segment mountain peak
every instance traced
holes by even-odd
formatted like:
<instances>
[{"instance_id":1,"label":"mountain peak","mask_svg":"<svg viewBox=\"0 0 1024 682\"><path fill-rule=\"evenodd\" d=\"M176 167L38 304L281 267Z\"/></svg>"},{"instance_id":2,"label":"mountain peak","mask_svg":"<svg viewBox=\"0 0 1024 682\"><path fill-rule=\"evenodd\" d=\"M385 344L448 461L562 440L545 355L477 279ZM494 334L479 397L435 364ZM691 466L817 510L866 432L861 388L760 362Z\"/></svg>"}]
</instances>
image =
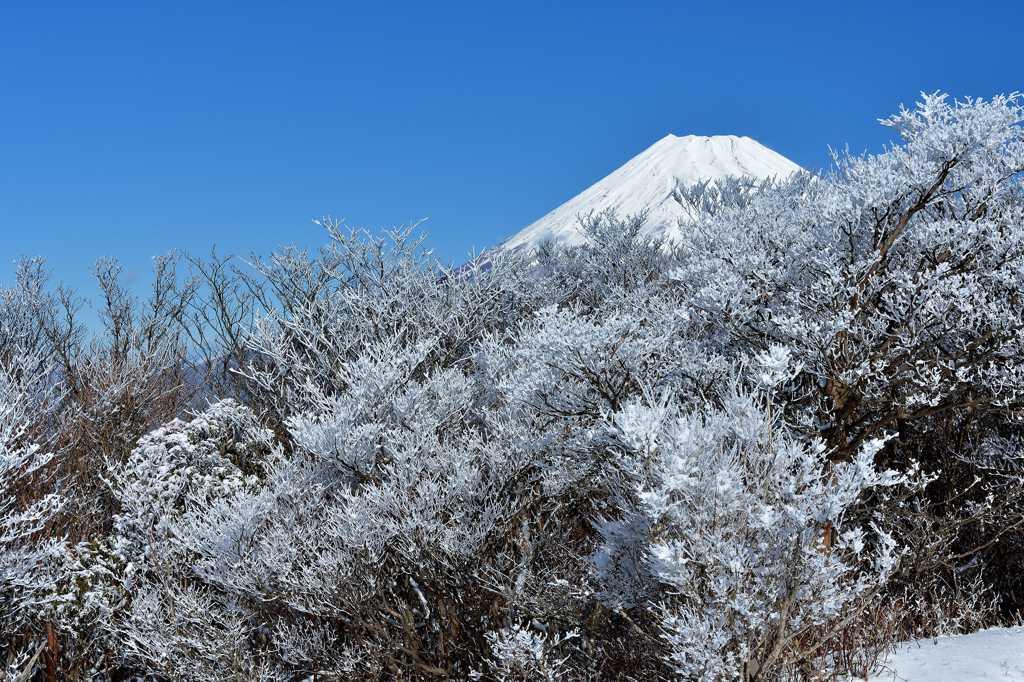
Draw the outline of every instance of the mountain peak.
<instances>
[{"instance_id":1,"label":"mountain peak","mask_svg":"<svg viewBox=\"0 0 1024 682\"><path fill-rule=\"evenodd\" d=\"M689 185L699 181L722 179L729 176L752 176L759 179L773 176L786 177L800 169L796 164L750 138L730 135L712 136L687 135L682 137L669 134L602 180L500 244L500 248L515 249L535 249L543 240L552 239L562 245L577 245L586 241L578 226L577 215L614 209L620 217L647 209L649 213L643 233L652 237L673 237L678 234L678 221L687 217L683 209L671 196L678 184Z\"/></svg>"}]
</instances>

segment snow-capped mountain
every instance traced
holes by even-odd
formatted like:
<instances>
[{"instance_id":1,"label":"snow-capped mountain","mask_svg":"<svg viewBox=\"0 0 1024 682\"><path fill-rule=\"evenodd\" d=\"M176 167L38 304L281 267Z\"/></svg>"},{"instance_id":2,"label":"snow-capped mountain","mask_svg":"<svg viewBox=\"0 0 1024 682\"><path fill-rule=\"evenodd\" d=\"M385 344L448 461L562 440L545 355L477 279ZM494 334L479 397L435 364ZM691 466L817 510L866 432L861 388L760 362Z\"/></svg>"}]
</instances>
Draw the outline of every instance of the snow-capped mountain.
<instances>
[{"instance_id":1,"label":"snow-capped mountain","mask_svg":"<svg viewBox=\"0 0 1024 682\"><path fill-rule=\"evenodd\" d=\"M783 178L798 170L798 165L748 137L726 136L689 136L679 137L670 134L597 183L500 244L499 249L534 249L544 240L550 238L563 245L576 245L586 241L578 226L577 215L614 209L620 218L648 209L649 213L644 232L651 236L672 238L678 235L678 220L687 217L685 210L671 195L677 184L687 185L707 179L717 180L730 176L751 176L760 179L772 176Z\"/></svg>"}]
</instances>

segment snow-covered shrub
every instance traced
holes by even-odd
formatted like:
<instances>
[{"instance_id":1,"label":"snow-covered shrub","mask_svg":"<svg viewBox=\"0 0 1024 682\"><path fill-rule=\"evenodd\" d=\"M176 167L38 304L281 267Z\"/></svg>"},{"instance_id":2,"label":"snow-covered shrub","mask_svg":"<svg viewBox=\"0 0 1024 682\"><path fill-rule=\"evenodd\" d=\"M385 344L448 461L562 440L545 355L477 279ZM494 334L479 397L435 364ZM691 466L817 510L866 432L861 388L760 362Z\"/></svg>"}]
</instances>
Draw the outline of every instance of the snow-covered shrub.
<instances>
[{"instance_id":1,"label":"snow-covered shrub","mask_svg":"<svg viewBox=\"0 0 1024 682\"><path fill-rule=\"evenodd\" d=\"M319 417L296 416L291 423L297 452L279 457L257 481L244 478L213 453L207 447L198 459L186 436L162 430L145 439L125 472L118 475L132 520L119 525L148 572L138 581L129 622L122 625L134 656L154 669L192 679L218 679L236 668L281 676L348 670L362 660L376 661L390 671L447 669L467 674L480 646L491 599L481 585L488 577L484 571L523 511L524 497L511 494L530 462L503 441L485 444L466 418L474 401L473 383L456 371L439 372L425 381L386 381L390 368L363 364L350 389ZM438 654L458 643L469 648L463 653ZM140 479L148 482L135 492L129 481ZM335 647L341 637L349 646Z\"/></svg>"},{"instance_id":2,"label":"snow-covered shrub","mask_svg":"<svg viewBox=\"0 0 1024 682\"><path fill-rule=\"evenodd\" d=\"M543 416L595 420L605 413L620 411L625 403L640 392L642 381L663 385L673 374L673 363L664 356L670 347L674 319L643 312L608 310L597 316L587 315L577 306L561 309L550 306L540 310L517 330L511 343L499 337L488 338L481 353L497 389L510 401Z\"/></svg>"},{"instance_id":3,"label":"snow-covered shrub","mask_svg":"<svg viewBox=\"0 0 1024 682\"><path fill-rule=\"evenodd\" d=\"M497 253L458 269L440 261L421 245L424 237L413 238L413 226L384 232L379 236L346 228L338 222L324 219L332 242L322 249L317 261L287 249L259 267L276 289L280 305L256 322L251 348L261 361L252 363L247 370L253 380L276 399L284 417L306 409L320 410L325 399L347 390L347 375L365 354L403 363L415 357L415 364L408 368L410 377L420 378L438 369L465 365L482 334L515 324L525 311L535 309L537 296L525 283L518 256Z\"/></svg>"},{"instance_id":4,"label":"snow-covered shrub","mask_svg":"<svg viewBox=\"0 0 1024 682\"><path fill-rule=\"evenodd\" d=\"M551 242L542 242L535 255L534 268L547 289L548 302L557 306L576 305L591 310L600 310L607 298L621 292L643 291L665 277L665 266L670 260L670 255L663 241L644 234L647 212L620 218L611 208L603 212L580 215L578 229L588 238L585 244L569 247L560 247Z\"/></svg>"},{"instance_id":5,"label":"snow-covered shrub","mask_svg":"<svg viewBox=\"0 0 1024 682\"><path fill-rule=\"evenodd\" d=\"M53 494L27 503L20 487L28 483L30 477L53 458L53 453L43 453L39 446L31 441L32 431L44 418L51 398L45 367L40 368L37 361L28 357L16 357L11 361L0 366L0 487L0 572L6 584L16 583L20 573L39 556L37 551L24 545L59 505L59 498Z\"/></svg>"},{"instance_id":6,"label":"snow-covered shrub","mask_svg":"<svg viewBox=\"0 0 1024 682\"><path fill-rule=\"evenodd\" d=\"M123 595L123 602L110 612L107 627L117 634L124 660L177 678L214 679L225 671L213 663L226 663L249 679L260 679L267 665L253 660L243 642L252 633L246 608L231 604L231 595L217 594L201 583L197 566L203 557L191 543L186 531L191 514L205 515L212 507L262 487L276 472L282 453L269 430L262 426L251 410L228 398L212 405L189 422L176 419L141 438L125 464L111 462L108 479L120 506L109 543L119 563L114 581L107 589Z\"/></svg>"},{"instance_id":7,"label":"snow-covered shrub","mask_svg":"<svg viewBox=\"0 0 1024 682\"><path fill-rule=\"evenodd\" d=\"M516 292L516 273L494 260L488 268L444 276L397 261L352 266L347 287L327 296L293 300L292 315L265 319L253 378L285 401L291 447L258 482L222 496L183 494L179 513L166 515L147 579L138 583L130 624L123 626L132 656L165 674L218 677L235 665L252 672L256 661L268 661L277 675L336 674L359 665L411 676L439 671L461 678L483 665L489 650L506 640L496 635L523 621L542 624L547 640L558 643L572 630L587 601L574 535L586 531L588 515L579 515L579 482L604 482L590 462L596 447L561 440L539 423L529 426L531 403L510 389L536 372L533 355L504 357L504 345L524 342L536 356L564 366L574 381L589 381L590 357L565 355L558 329L574 324L572 314L555 320L550 312L519 323L531 297ZM166 451L166 428L146 437L118 478L119 495L137 520L153 505L151 493L135 501L130 483L155 477L178 498L179 485L166 482L161 463L147 460L148 447ZM576 337L588 348L606 347L608 369L648 373L642 332L624 349L621 323L581 324ZM217 628L233 633L230 659L215 646ZM122 523L125 535L145 547L144 534ZM590 412L590 422L618 403L601 402ZM497 388L491 381L504 372L508 381ZM484 335L492 339L485 352L477 350ZM365 247L341 243L357 255ZM429 314L421 325L409 321ZM181 462L166 471L183 471Z\"/></svg>"},{"instance_id":8,"label":"snow-covered shrub","mask_svg":"<svg viewBox=\"0 0 1024 682\"><path fill-rule=\"evenodd\" d=\"M902 485L906 480L875 468L872 460L883 443L875 441L863 447L851 461L829 465L823 443L801 441L780 418L772 393L784 379L791 379L786 350L777 348L758 357L761 388L750 395L738 388L717 407L708 404L682 412L637 406L611 417L611 430L639 456L651 457L653 480L638 489L641 502L634 519L603 524L605 543L594 560L599 582L622 590L623 562L608 559L626 554L649 565L636 565L630 572L659 582L657 607L674 668L684 679L714 680L752 680L780 665L814 653L793 647L795 639L856 609L851 603L876 592L899 566L898 542L868 520L849 518L859 498L877 486ZM617 595L621 603L646 603L652 590L643 596Z\"/></svg>"},{"instance_id":9,"label":"snow-covered shrub","mask_svg":"<svg viewBox=\"0 0 1024 682\"><path fill-rule=\"evenodd\" d=\"M491 648L491 657L487 664L496 682L555 682L563 679L568 672L564 665L567 658L559 658L556 648L560 645L579 636L579 632L572 632L555 641L549 641L548 636L517 624L497 631L488 632L486 636ZM472 677L483 676L478 673Z\"/></svg>"},{"instance_id":10,"label":"snow-covered shrub","mask_svg":"<svg viewBox=\"0 0 1024 682\"><path fill-rule=\"evenodd\" d=\"M254 486L265 476L279 453L274 447L272 432L260 425L252 411L230 399L213 404L189 422L176 419L141 438L124 465L113 463L109 479L122 509L115 518L113 535L118 552L127 563L125 579L129 581L136 571L152 569L151 560L166 561L172 559L174 523L194 505L209 506L216 500L236 495L247 486Z\"/></svg>"},{"instance_id":11,"label":"snow-covered shrub","mask_svg":"<svg viewBox=\"0 0 1024 682\"><path fill-rule=\"evenodd\" d=\"M49 601L47 591L49 577L44 566L56 544L54 540L40 537L40 532L63 502L58 494L37 495L32 484L55 455L42 450L32 438L40 424L45 422L54 396L47 375L51 368L31 357L15 355L0 363L0 638L5 642L0 651L6 657L5 672L8 676L21 673L21 669L6 665L21 666L33 653L17 651L20 632Z\"/></svg>"}]
</instances>

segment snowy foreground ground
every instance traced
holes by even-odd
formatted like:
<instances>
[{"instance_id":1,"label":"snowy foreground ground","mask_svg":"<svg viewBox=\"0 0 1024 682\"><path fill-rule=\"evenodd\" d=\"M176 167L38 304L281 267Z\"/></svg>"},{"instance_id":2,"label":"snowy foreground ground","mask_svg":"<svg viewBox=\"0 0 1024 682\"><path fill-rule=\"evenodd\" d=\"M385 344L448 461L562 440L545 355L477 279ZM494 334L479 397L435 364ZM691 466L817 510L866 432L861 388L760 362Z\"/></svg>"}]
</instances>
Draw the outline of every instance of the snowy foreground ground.
<instances>
[{"instance_id":1,"label":"snowy foreground ground","mask_svg":"<svg viewBox=\"0 0 1024 682\"><path fill-rule=\"evenodd\" d=\"M870 678L870 682L898 681L915 682L962 682L980 680L1024 681L1024 627L995 628L968 635L941 638L937 640L927 639L905 644L895 653L886 667L887 671Z\"/></svg>"}]
</instances>

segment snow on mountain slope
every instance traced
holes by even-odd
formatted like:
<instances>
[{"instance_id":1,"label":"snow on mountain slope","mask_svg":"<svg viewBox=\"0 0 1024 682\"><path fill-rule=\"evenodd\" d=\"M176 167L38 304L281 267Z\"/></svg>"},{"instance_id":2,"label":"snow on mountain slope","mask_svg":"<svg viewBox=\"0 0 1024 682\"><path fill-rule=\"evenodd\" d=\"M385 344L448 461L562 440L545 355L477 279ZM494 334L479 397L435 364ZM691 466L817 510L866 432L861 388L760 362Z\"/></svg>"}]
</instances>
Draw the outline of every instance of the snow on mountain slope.
<instances>
[{"instance_id":1,"label":"snow on mountain slope","mask_svg":"<svg viewBox=\"0 0 1024 682\"><path fill-rule=\"evenodd\" d=\"M748 137L724 136L684 136L668 135L612 173L580 194L500 244L498 248L515 250L536 248L544 239L551 238L562 245L577 245L585 241L578 225L577 215L614 209L620 218L649 208L649 214L644 233L652 236L674 238L678 233L678 219L687 217L685 211L670 195L678 183L688 185L701 180L747 175L760 179L771 176L786 177L800 168L796 164Z\"/></svg>"}]
</instances>

